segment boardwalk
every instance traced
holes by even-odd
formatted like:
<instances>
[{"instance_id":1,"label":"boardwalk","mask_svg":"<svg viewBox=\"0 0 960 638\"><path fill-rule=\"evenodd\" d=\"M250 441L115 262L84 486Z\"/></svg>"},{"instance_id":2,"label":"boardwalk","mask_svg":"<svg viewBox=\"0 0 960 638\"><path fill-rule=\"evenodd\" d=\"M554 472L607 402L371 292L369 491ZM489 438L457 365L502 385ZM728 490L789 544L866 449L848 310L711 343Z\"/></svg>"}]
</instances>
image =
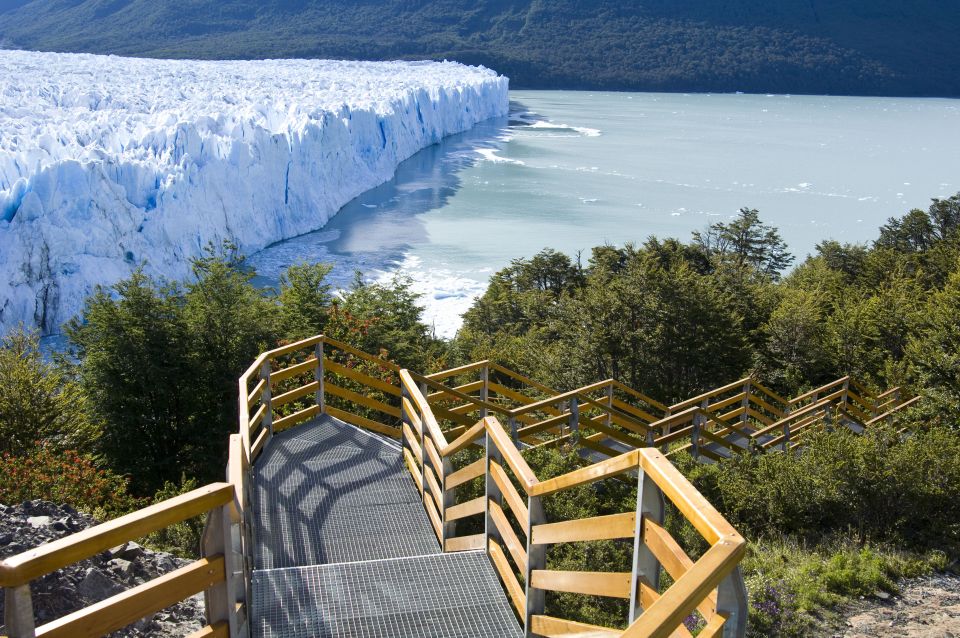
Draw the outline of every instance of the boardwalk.
<instances>
[{"instance_id":1,"label":"boardwalk","mask_svg":"<svg viewBox=\"0 0 960 638\"><path fill-rule=\"evenodd\" d=\"M325 416L273 438L255 467L253 479L255 531L252 630L254 637L444 637L519 637L521 631L487 556L482 551L443 555L421 503L421 498L403 464L398 444Z\"/></svg>"}]
</instances>

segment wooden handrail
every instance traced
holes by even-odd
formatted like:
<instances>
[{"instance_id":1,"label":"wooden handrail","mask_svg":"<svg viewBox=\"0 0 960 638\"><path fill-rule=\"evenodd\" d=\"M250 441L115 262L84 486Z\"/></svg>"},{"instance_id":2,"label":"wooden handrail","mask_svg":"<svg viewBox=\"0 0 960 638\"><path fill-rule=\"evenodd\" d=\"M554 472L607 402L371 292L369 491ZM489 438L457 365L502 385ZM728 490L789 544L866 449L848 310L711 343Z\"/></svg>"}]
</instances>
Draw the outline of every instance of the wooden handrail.
<instances>
[{"instance_id":1,"label":"wooden handrail","mask_svg":"<svg viewBox=\"0 0 960 638\"><path fill-rule=\"evenodd\" d=\"M42 576L95 555L100 552L196 516L232 502L234 497L234 487L228 483L214 483L60 539L5 559L0 565L0 587L18 587Z\"/></svg>"},{"instance_id":2,"label":"wooden handrail","mask_svg":"<svg viewBox=\"0 0 960 638\"><path fill-rule=\"evenodd\" d=\"M898 412L911 406L921 400L922 396L918 395L900 404L878 416L871 419L864 424L868 426L886 419Z\"/></svg>"},{"instance_id":3,"label":"wooden handrail","mask_svg":"<svg viewBox=\"0 0 960 638\"><path fill-rule=\"evenodd\" d=\"M793 405L814 395L824 392L833 388L838 385L841 385L850 379L849 375L826 384L818 388L812 390L790 399L789 404Z\"/></svg>"},{"instance_id":4,"label":"wooden handrail","mask_svg":"<svg viewBox=\"0 0 960 638\"><path fill-rule=\"evenodd\" d=\"M670 406L670 411L681 410L693 405L701 403L704 399L708 399L719 394L732 390L745 384L752 379L750 376L739 380L701 394Z\"/></svg>"}]
</instances>

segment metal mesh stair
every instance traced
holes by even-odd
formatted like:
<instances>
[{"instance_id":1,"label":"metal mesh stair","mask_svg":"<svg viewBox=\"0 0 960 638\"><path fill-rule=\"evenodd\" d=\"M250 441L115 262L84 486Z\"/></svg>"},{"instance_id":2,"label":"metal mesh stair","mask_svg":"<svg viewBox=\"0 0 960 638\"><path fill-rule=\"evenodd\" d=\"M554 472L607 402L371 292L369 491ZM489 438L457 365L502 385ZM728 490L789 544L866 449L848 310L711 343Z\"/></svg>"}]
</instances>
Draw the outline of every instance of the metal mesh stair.
<instances>
[{"instance_id":1,"label":"metal mesh stair","mask_svg":"<svg viewBox=\"0 0 960 638\"><path fill-rule=\"evenodd\" d=\"M392 637L485 638L521 636L520 628L487 556L482 552L442 554L418 493L402 463L398 444L325 415L292 430L275 435L256 464L253 476L253 508L256 569L253 574L252 636L265 638L334 637L369 638Z\"/></svg>"}]
</instances>

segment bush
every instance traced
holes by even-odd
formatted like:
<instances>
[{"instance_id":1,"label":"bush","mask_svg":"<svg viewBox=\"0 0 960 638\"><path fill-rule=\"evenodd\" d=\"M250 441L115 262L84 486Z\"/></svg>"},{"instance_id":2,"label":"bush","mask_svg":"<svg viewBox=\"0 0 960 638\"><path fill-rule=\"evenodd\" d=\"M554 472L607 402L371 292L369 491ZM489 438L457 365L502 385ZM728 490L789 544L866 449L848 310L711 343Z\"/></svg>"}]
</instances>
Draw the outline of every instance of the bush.
<instances>
[{"instance_id":1,"label":"bush","mask_svg":"<svg viewBox=\"0 0 960 638\"><path fill-rule=\"evenodd\" d=\"M153 533L147 537L146 542L149 546L157 550L174 554L181 557L194 559L199 556L206 516L199 516L169 526ZM167 482L154 496L154 502L160 502L187 493L200 487L196 479L188 478L184 475L179 483Z\"/></svg>"},{"instance_id":2,"label":"bush","mask_svg":"<svg viewBox=\"0 0 960 638\"><path fill-rule=\"evenodd\" d=\"M100 520L104 520L122 515L145 504L128 493L128 480L107 470L99 469L90 457L72 451L60 452L53 450L48 446L40 445L28 454L19 456L4 452L0 457L0 474L5 478L0 484L0 502L14 504L37 499L71 506L87 513Z\"/></svg>"},{"instance_id":3,"label":"bush","mask_svg":"<svg viewBox=\"0 0 960 638\"><path fill-rule=\"evenodd\" d=\"M87 396L78 385L59 367L44 361L40 352L37 334L18 329L0 339L0 445L0 451L21 454L34 450L37 441L43 441L47 446L58 449L71 449L92 453L96 448L100 430L90 416Z\"/></svg>"},{"instance_id":4,"label":"bush","mask_svg":"<svg viewBox=\"0 0 960 638\"><path fill-rule=\"evenodd\" d=\"M861 544L868 542L899 543L918 550L939 549L957 555L960 544L960 435L941 427L918 431L904 440L886 427L876 427L861 437L844 429L814 436L799 453L746 456L709 466L682 460L686 473L706 496L745 536L752 538L789 536L814 545L829 537L847 537Z\"/></svg>"}]
</instances>

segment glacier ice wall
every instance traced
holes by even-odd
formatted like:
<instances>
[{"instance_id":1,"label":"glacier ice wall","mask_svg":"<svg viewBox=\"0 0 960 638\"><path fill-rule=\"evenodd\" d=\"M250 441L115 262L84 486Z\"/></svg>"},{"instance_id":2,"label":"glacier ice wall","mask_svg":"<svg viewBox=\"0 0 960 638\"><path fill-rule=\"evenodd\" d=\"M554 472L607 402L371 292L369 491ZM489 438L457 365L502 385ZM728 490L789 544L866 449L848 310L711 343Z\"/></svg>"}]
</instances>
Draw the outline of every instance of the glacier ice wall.
<instances>
[{"instance_id":1,"label":"glacier ice wall","mask_svg":"<svg viewBox=\"0 0 960 638\"><path fill-rule=\"evenodd\" d=\"M230 61L211 62L133 59L110 56L0 51L0 334L20 322L52 332L82 309L83 300L99 285L113 284L143 263L147 273L177 280L188 274L190 258L200 255L207 243L230 239L245 253L319 228L350 199L391 178L398 163L447 135L466 130L478 122L508 112L508 81L491 70L448 62L359 62L304 60Z\"/></svg>"}]
</instances>

